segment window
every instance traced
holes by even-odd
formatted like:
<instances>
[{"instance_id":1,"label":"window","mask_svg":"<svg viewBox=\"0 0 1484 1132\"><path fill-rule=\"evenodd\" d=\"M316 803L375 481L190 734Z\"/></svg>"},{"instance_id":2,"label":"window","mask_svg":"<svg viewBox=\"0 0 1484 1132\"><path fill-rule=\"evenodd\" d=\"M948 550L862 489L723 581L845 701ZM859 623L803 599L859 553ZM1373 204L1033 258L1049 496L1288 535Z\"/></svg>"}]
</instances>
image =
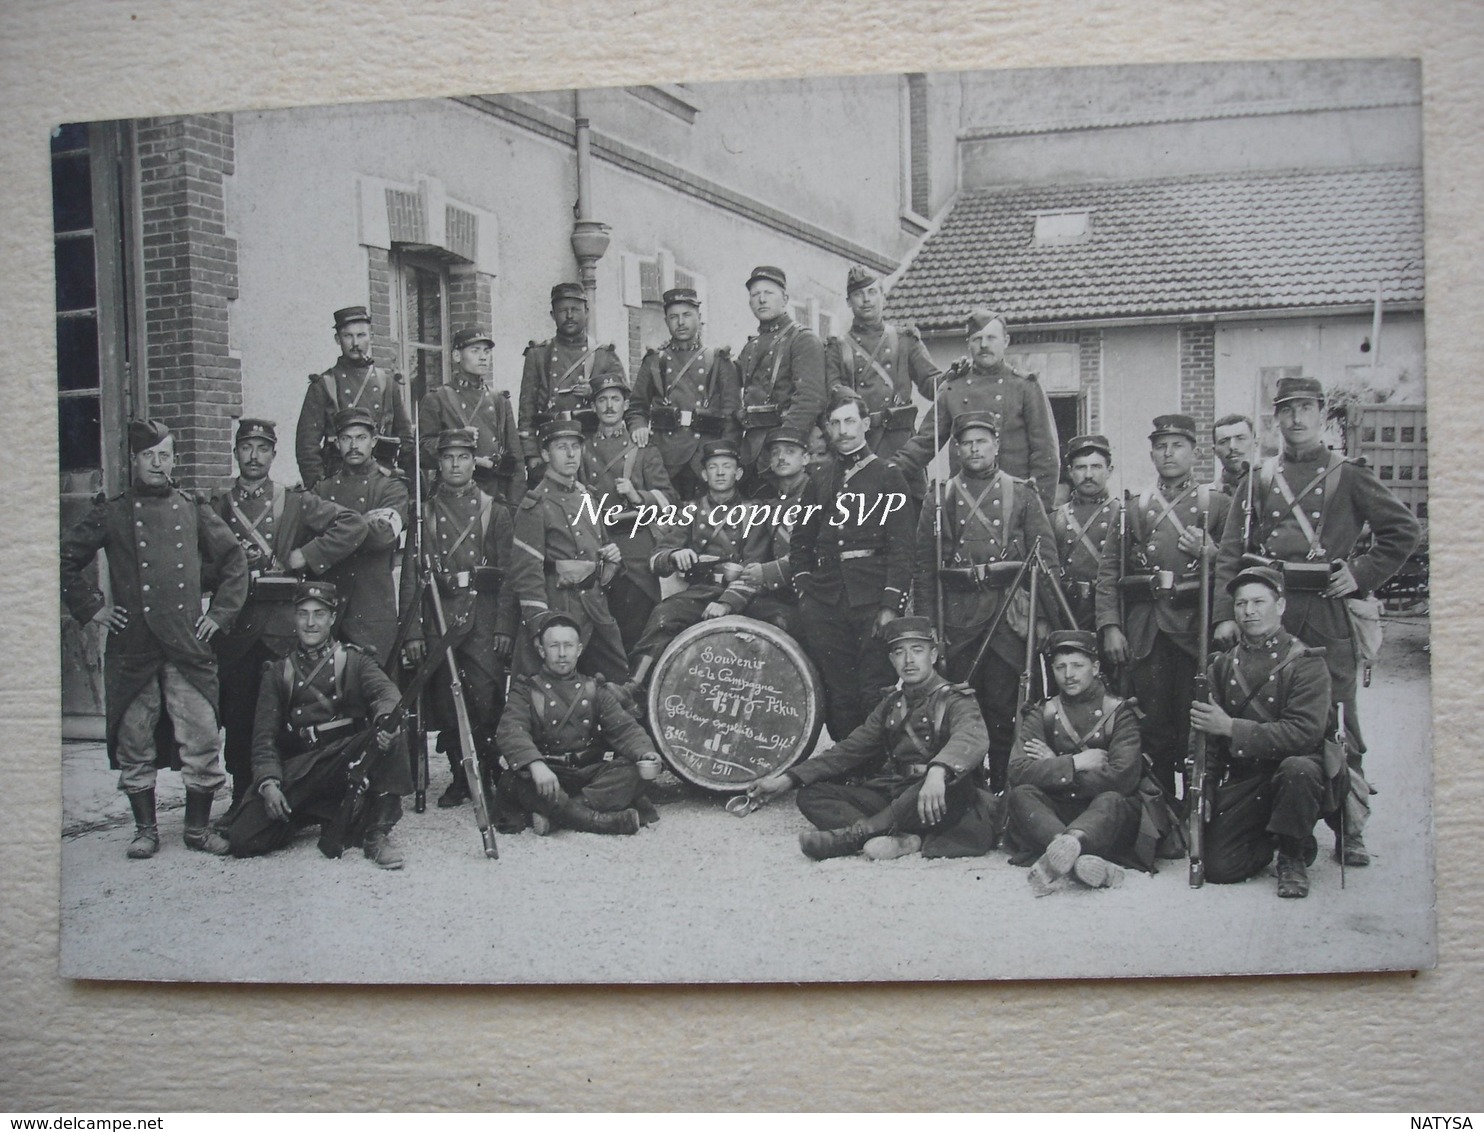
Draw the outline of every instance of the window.
<instances>
[{"instance_id":1,"label":"window","mask_svg":"<svg viewBox=\"0 0 1484 1132\"><path fill-rule=\"evenodd\" d=\"M59 458L64 491L88 492L101 489L103 454L101 378L99 344L98 278L93 221L92 171L86 124L73 124L56 129L51 142L56 290L56 334L58 361Z\"/></svg>"},{"instance_id":2,"label":"window","mask_svg":"<svg viewBox=\"0 0 1484 1132\"><path fill-rule=\"evenodd\" d=\"M1080 394L1079 347L1074 343L1035 343L1007 348L1006 360L1012 367L1024 373L1035 374L1043 389L1049 394Z\"/></svg>"},{"instance_id":3,"label":"window","mask_svg":"<svg viewBox=\"0 0 1484 1132\"><path fill-rule=\"evenodd\" d=\"M1091 231L1090 212L1086 210L1073 210L1069 211L1043 212L1033 214L1034 224L1033 242L1037 246L1058 246L1080 244L1089 240Z\"/></svg>"},{"instance_id":4,"label":"window","mask_svg":"<svg viewBox=\"0 0 1484 1132\"><path fill-rule=\"evenodd\" d=\"M448 284L446 266L435 260L403 252L395 258L395 277L398 283L399 313L398 326L403 368L417 396L446 382L448 328Z\"/></svg>"},{"instance_id":5,"label":"window","mask_svg":"<svg viewBox=\"0 0 1484 1132\"><path fill-rule=\"evenodd\" d=\"M924 73L906 74L905 171L905 200L909 211L919 217L929 217L932 211L928 109L927 77Z\"/></svg>"}]
</instances>

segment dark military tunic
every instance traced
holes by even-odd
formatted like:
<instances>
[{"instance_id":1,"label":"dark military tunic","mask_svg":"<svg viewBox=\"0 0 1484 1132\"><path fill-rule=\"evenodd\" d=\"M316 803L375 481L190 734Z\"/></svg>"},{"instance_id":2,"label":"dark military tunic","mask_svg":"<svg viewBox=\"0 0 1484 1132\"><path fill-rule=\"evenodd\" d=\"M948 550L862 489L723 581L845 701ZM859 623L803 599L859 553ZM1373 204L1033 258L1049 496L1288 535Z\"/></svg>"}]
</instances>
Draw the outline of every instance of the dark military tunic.
<instances>
[{"instance_id":1,"label":"dark military tunic","mask_svg":"<svg viewBox=\"0 0 1484 1132\"><path fill-rule=\"evenodd\" d=\"M585 647L579 666L584 673L600 674L617 683L629 679L629 669L619 629L609 609L603 584L612 577L615 569L602 561L600 548L609 541L597 523L596 500L580 482L565 482L549 469L543 481L528 493L516 511L514 525L514 552L510 580L519 608L522 627L513 671L528 675L540 667L529 630L531 619L550 608L571 614L580 624Z\"/></svg>"},{"instance_id":2,"label":"dark military tunic","mask_svg":"<svg viewBox=\"0 0 1484 1132\"><path fill-rule=\"evenodd\" d=\"M1119 528L1118 519L1122 505L1121 500L1104 495L1100 500L1086 501L1074 493L1071 499L1054 510L1050 516L1060 568L1060 581L1077 620L1076 629L1096 631L1095 591L1104 545L1111 537L1116 543Z\"/></svg>"},{"instance_id":3,"label":"dark military tunic","mask_svg":"<svg viewBox=\"0 0 1484 1132\"><path fill-rule=\"evenodd\" d=\"M592 677L576 674L559 678L543 668L528 677L518 678L512 685L510 700L495 737L499 752L509 769L501 781L501 793L515 795L527 812L549 812L550 806L536 793L527 768L538 759L554 772L567 796L578 796L597 812L616 812L630 807L646 788L634 765L643 756L653 756L653 744L611 687ZM604 759L607 751L613 751L613 759Z\"/></svg>"},{"instance_id":4,"label":"dark military tunic","mask_svg":"<svg viewBox=\"0 0 1484 1132\"><path fill-rule=\"evenodd\" d=\"M525 350L517 416L518 432L523 458L540 458L542 454L538 438L539 423L554 413L571 412L590 403L592 384L596 377L612 374L624 379L625 371L612 345L597 345L587 342L569 343L556 336L544 342L531 342Z\"/></svg>"},{"instance_id":5,"label":"dark military tunic","mask_svg":"<svg viewBox=\"0 0 1484 1132\"><path fill-rule=\"evenodd\" d=\"M361 514L367 520L367 538L356 551L328 569L323 578L337 587L340 603L336 632L344 639L370 651L380 663L385 664L396 635L399 607L393 573L395 558L409 515L409 498L405 481L369 464L359 471L346 467L320 484L318 494L325 500Z\"/></svg>"},{"instance_id":6,"label":"dark military tunic","mask_svg":"<svg viewBox=\"0 0 1484 1132\"><path fill-rule=\"evenodd\" d=\"M397 437L401 442L401 463L410 468L413 435L399 380L373 365L361 367L351 365L342 357L326 372L311 376L296 428L295 454L303 485L311 489L323 478L339 470L340 457L335 445L334 417L340 409L359 407L369 410L377 422L377 435Z\"/></svg>"},{"instance_id":7,"label":"dark military tunic","mask_svg":"<svg viewBox=\"0 0 1484 1132\"><path fill-rule=\"evenodd\" d=\"M1060 456L1054 422L1047 397L1033 376L1024 375L1002 361L986 371L976 370L966 357L953 365L939 378L933 411L925 416L916 434L898 453L897 460L905 468L924 469L936 454L939 442L950 445L950 470L958 471L958 458L951 445L953 422L966 411L991 413L999 427L998 463L1006 472L1020 479L1033 479L1045 510L1053 507L1059 475Z\"/></svg>"},{"instance_id":8,"label":"dark military tunic","mask_svg":"<svg viewBox=\"0 0 1484 1132\"><path fill-rule=\"evenodd\" d=\"M743 429L742 464L744 468L753 468L762 453L768 427L748 427L742 412L748 406L775 404L781 412L782 424L799 430L807 437L827 404L823 344L814 332L798 324L787 314L759 325L759 332L750 338L737 357L742 383L742 408L737 419Z\"/></svg>"},{"instance_id":9,"label":"dark military tunic","mask_svg":"<svg viewBox=\"0 0 1484 1132\"><path fill-rule=\"evenodd\" d=\"M774 509L767 523L754 526L744 548L744 561L762 566L762 580L745 611L747 615L771 623L793 636L798 634L798 598L794 589L791 544L794 530L803 517L803 495L809 481L809 473L803 472L791 486L771 481L755 496L755 502Z\"/></svg>"},{"instance_id":10,"label":"dark military tunic","mask_svg":"<svg viewBox=\"0 0 1484 1132\"><path fill-rule=\"evenodd\" d=\"M1336 797L1330 785L1343 766L1337 747L1326 767L1325 735L1331 697L1329 674L1323 657L1282 629L1265 641L1250 644L1245 638L1233 651L1217 655L1208 670L1213 700L1234 718L1231 739L1209 738L1208 755L1216 788L1205 844L1206 878L1214 883L1237 882L1262 872L1272 860L1278 837L1307 838L1321 813L1334 808Z\"/></svg>"},{"instance_id":11,"label":"dark military tunic","mask_svg":"<svg viewBox=\"0 0 1484 1132\"><path fill-rule=\"evenodd\" d=\"M493 392L481 379L458 376L454 380L428 392L419 404L419 426L422 466L431 469L438 467L438 437L441 432L453 429L470 429L474 435L476 460L485 459L491 461L491 468L476 466L473 479L486 493L512 504L518 503L525 490L522 447L514 411L508 391Z\"/></svg>"},{"instance_id":12,"label":"dark military tunic","mask_svg":"<svg viewBox=\"0 0 1484 1132\"><path fill-rule=\"evenodd\" d=\"M642 423L651 426L650 444L658 449L669 477L686 499L699 492L685 489L689 483L699 487L703 480L702 448L706 439L723 439L737 444L742 436L737 414L741 401L741 375L728 347L710 348L696 342L684 347L673 341L646 353L635 380L629 410L630 424ZM654 424L655 407L672 408L683 415L675 428L662 428ZM703 413L719 415L720 433L706 435L697 427L696 418Z\"/></svg>"},{"instance_id":13,"label":"dark military tunic","mask_svg":"<svg viewBox=\"0 0 1484 1132\"><path fill-rule=\"evenodd\" d=\"M866 402L870 415L869 447L879 456L892 457L911 439L916 430L916 412L913 406L913 389L932 402L941 372L926 350L915 327L881 323L871 326L856 321L844 336L828 338L825 345L826 382L829 390L841 385L858 393ZM923 491L919 475L908 478L916 496L920 498ZM889 410L898 410L894 417Z\"/></svg>"},{"instance_id":14,"label":"dark military tunic","mask_svg":"<svg viewBox=\"0 0 1484 1132\"><path fill-rule=\"evenodd\" d=\"M979 792L975 781L989 741L984 723L971 690L932 673L921 685L894 691L875 705L861 725L830 748L799 763L784 773L802 787L798 796L799 810L819 829L841 829L863 819L877 818L881 833L924 833L922 852L925 857L969 856L987 853L995 838L994 808ZM916 811L921 782L931 766L943 766L948 785L945 817L933 827L924 824Z\"/></svg>"},{"instance_id":15,"label":"dark military tunic","mask_svg":"<svg viewBox=\"0 0 1484 1132\"><path fill-rule=\"evenodd\" d=\"M884 641L877 635L876 620L882 609L899 615L905 612L910 590L913 529L907 486L902 473L863 447L847 456L840 456L811 477L802 494L803 505L817 507L794 529L789 550L806 650L819 669L826 693L826 717L832 738L843 739L867 717L883 688L895 682Z\"/></svg>"},{"instance_id":16,"label":"dark military tunic","mask_svg":"<svg viewBox=\"0 0 1484 1132\"><path fill-rule=\"evenodd\" d=\"M62 540L60 550L62 597L73 618L85 625L107 604L104 594L83 575L99 550L106 550L112 603L129 611L126 629L109 635L105 655L107 736L110 761L116 768L118 727L129 704L170 663L214 706L218 703L217 659L210 643L197 640L195 626L202 612L203 575L213 578L214 591L207 614L225 632L233 627L247 597L247 568L241 547L221 519L202 501L173 488L154 489L136 486L95 506Z\"/></svg>"}]
</instances>

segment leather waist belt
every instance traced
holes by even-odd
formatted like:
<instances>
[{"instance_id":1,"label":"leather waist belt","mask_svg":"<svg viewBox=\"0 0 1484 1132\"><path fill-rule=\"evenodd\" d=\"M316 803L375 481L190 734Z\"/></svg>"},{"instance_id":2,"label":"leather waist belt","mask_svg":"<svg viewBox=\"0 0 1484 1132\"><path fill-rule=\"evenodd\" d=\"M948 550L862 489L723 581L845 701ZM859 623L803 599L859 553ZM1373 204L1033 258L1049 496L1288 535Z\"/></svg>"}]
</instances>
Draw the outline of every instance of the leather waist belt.
<instances>
[{"instance_id":1,"label":"leather waist belt","mask_svg":"<svg viewBox=\"0 0 1484 1132\"><path fill-rule=\"evenodd\" d=\"M869 558L877 555L880 548L861 548L863 549L845 550L840 552L839 557L841 561Z\"/></svg>"},{"instance_id":2,"label":"leather waist belt","mask_svg":"<svg viewBox=\"0 0 1484 1132\"><path fill-rule=\"evenodd\" d=\"M1243 554L1240 565L1244 569L1256 566L1267 567L1281 572L1286 590L1305 593L1321 593L1327 589L1332 579L1332 568L1329 563L1321 561L1316 562L1308 561L1294 562L1278 560L1254 554Z\"/></svg>"},{"instance_id":3,"label":"leather waist belt","mask_svg":"<svg viewBox=\"0 0 1484 1132\"><path fill-rule=\"evenodd\" d=\"M293 733L303 747L312 747L328 741L350 729L359 726L363 721L349 718L336 718L321 724L294 729Z\"/></svg>"},{"instance_id":4,"label":"leather waist belt","mask_svg":"<svg viewBox=\"0 0 1484 1132\"><path fill-rule=\"evenodd\" d=\"M469 592L495 593L503 582L503 571L500 567L480 566L470 570L438 573L435 577L440 593L447 597Z\"/></svg>"},{"instance_id":5,"label":"leather waist belt","mask_svg":"<svg viewBox=\"0 0 1484 1132\"><path fill-rule=\"evenodd\" d=\"M782 412L779 405L771 403L744 406L743 410L744 424L747 429L780 427L782 423Z\"/></svg>"},{"instance_id":6,"label":"leather waist belt","mask_svg":"<svg viewBox=\"0 0 1484 1132\"><path fill-rule=\"evenodd\" d=\"M590 407L584 406L569 410L554 410L535 414L533 420L538 430L542 427L556 421L574 421L580 424L585 432L596 432L599 423L596 411Z\"/></svg>"},{"instance_id":7,"label":"leather waist belt","mask_svg":"<svg viewBox=\"0 0 1484 1132\"><path fill-rule=\"evenodd\" d=\"M1173 571L1159 571L1154 573L1127 575L1116 582L1117 588L1128 602L1151 602L1160 599L1169 599L1173 607L1179 609L1195 608L1199 603L1200 584L1199 580L1176 581Z\"/></svg>"},{"instance_id":8,"label":"leather waist belt","mask_svg":"<svg viewBox=\"0 0 1484 1132\"><path fill-rule=\"evenodd\" d=\"M249 597L254 600L266 602L293 602L300 579L292 575L260 573L256 572L249 577Z\"/></svg>"},{"instance_id":9,"label":"leather waist belt","mask_svg":"<svg viewBox=\"0 0 1484 1132\"><path fill-rule=\"evenodd\" d=\"M868 415L869 428L874 431L891 431L914 430L916 426L917 411L914 405L890 406Z\"/></svg>"},{"instance_id":10,"label":"leather waist belt","mask_svg":"<svg viewBox=\"0 0 1484 1132\"><path fill-rule=\"evenodd\" d=\"M683 410L671 405L655 405L650 407L650 422L652 427L664 432L671 432L683 429L689 429L703 436L721 436L724 431L725 420L723 415L702 410Z\"/></svg>"},{"instance_id":11,"label":"leather waist belt","mask_svg":"<svg viewBox=\"0 0 1484 1132\"><path fill-rule=\"evenodd\" d=\"M945 567L938 573L946 589L966 592L981 589L1003 589L1011 583L1024 565L1019 560L977 564L965 567Z\"/></svg>"},{"instance_id":12,"label":"leather waist belt","mask_svg":"<svg viewBox=\"0 0 1484 1132\"><path fill-rule=\"evenodd\" d=\"M580 768L603 760L601 750L594 748L588 748L579 751L569 752L548 753L543 751L542 760L550 764L565 767Z\"/></svg>"}]
</instances>

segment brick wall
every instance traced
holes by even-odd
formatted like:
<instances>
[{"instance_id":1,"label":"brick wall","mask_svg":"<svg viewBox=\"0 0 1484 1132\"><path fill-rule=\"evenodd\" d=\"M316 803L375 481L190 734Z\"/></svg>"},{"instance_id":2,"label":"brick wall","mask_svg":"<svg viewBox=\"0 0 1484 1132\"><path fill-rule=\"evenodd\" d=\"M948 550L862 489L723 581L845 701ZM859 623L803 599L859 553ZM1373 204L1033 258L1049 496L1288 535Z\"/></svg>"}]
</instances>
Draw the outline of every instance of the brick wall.
<instances>
[{"instance_id":1,"label":"brick wall","mask_svg":"<svg viewBox=\"0 0 1484 1132\"><path fill-rule=\"evenodd\" d=\"M475 271L472 264L455 266L450 269L448 293L450 336L456 336L459 330L473 326L493 333L493 321L491 276Z\"/></svg>"},{"instance_id":2,"label":"brick wall","mask_svg":"<svg viewBox=\"0 0 1484 1132\"><path fill-rule=\"evenodd\" d=\"M644 347L642 341L642 322L640 310L630 307L627 312L628 325L627 330L628 375L631 388L636 380L644 353Z\"/></svg>"},{"instance_id":3,"label":"brick wall","mask_svg":"<svg viewBox=\"0 0 1484 1132\"><path fill-rule=\"evenodd\" d=\"M177 475L186 488L209 487L231 473L232 419L243 411L240 360L229 356L228 302L237 296L237 243L226 235L223 177L234 172L233 121L229 113L143 120L138 130L148 404L149 414L167 422L176 433Z\"/></svg>"},{"instance_id":4,"label":"brick wall","mask_svg":"<svg viewBox=\"0 0 1484 1132\"><path fill-rule=\"evenodd\" d=\"M931 212L930 156L929 151L927 81L925 74L909 74L907 78L909 101L909 120L911 192L911 208L921 216L928 216Z\"/></svg>"},{"instance_id":5,"label":"brick wall","mask_svg":"<svg viewBox=\"0 0 1484 1132\"><path fill-rule=\"evenodd\" d=\"M1215 417L1215 366L1214 361L1215 327L1213 323L1199 323L1181 326L1179 337L1180 383L1180 412L1194 418L1199 437L1196 473L1204 482L1214 478L1214 455L1210 441L1210 433Z\"/></svg>"},{"instance_id":6,"label":"brick wall","mask_svg":"<svg viewBox=\"0 0 1484 1132\"><path fill-rule=\"evenodd\" d=\"M368 260L368 309L371 319L373 360L377 366L394 371L401 367L401 355L397 341L393 334L395 327L393 316L393 283L389 252L385 249L367 246Z\"/></svg>"},{"instance_id":7,"label":"brick wall","mask_svg":"<svg viewBox=\"0 0 1484 1132\"><path fill-rule=\"evenodd\" d=\"M1079 347L1080 383L1086 405L1086 416L1088 433L1102 433L1101 411L1102 373L1102 355L1103 333L1100 329L1080 330L1078 337Z\"/></svg>"}]
</instances>

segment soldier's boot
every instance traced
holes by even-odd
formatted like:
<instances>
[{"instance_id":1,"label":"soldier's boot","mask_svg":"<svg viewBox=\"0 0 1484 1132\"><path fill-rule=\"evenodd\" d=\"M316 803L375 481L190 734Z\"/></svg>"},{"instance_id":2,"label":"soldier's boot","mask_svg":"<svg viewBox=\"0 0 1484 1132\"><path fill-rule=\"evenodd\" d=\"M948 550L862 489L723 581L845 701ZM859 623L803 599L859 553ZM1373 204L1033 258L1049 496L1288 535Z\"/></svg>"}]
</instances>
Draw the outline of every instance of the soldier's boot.
<instances>
[{"instance_id":1,"label":"soldier's boot","mask_svg":"<svg viewBox=\"0 0 1484 1132\"><path fill-rule=\"evenodd\" d=\"M224 857L231 851L228 841L209 827L210 814L215 792L187 789L183 839L188 848Z\"/></svg>"},{"instance_id":2,"label":"soldier's boot","mask_svg":"<svg viewBox=\"0 0 1484 1132\"><path fill-rule=\"evenodd\" d=\"M812 859L819 861L837 857L850 856L861 852L866 844L878 831L873 830L863 821L859 821L848 827L832 830L813 830L800 834L800 846L803 853Z\"/></svg>"},{"instance_id":3,"label":"soldier's boot","mask_svg":"<svg viewBox=\"0 0 1484 1132\"><path fill-rule=\"evenodd\" d=\"M461 760L452 751L448 755L452 778L451 783L439 797L436 803L437 807L443 809L456 808L471 798Z\"/></svg>"},{"instance_id":4,"label":"soldier's boot","mask_svg":"<svg viewBox=\"0 0 1484 1132\"><path fill-rule=\"evenodd\" d=\"M1300 838L1281 837L1279 843L1276 867L1278 883L1277 893L1280 898L1306 898L1309 892L1309 882L1304 857L1304 846Z\"/></svg>"},{"instance_id":5,"label":"soldier's boot","mask_svg":"<svg viewBox=\"0 0 1484 1132\"><path fill-rule=\"evenodd\" d=\"M863 847L862 855L871 860L891 860L920 851L922 844L922 838L916 834L898 834L896 835L880 835L870 838Z\"/></svg>"},{"instance_id":6,"label":"soldier's boot","mask_svg":"<svg viewBox=\"0 0 1484 1132\"><path fill-rule=\"evenodd\" d=\"M1054 889L1057 881L1071 872L1081 854L1082 846L1080 839L1070 832L1065 832L1052 839L1039 859L1032 865L1027 879L1036 896L1049 895Z\"/></svg>"},{"instance_id":7,"label":"soldier's boot","mask_svg":"<svg viewBox=\"0 0 1484 1132\"><path fill-rule=\"evenodd\" d=\"M1370 864L1371 858L1360 833L1347 830L1342 839L1337 836L1334 855L1337 862L1343 857L1343 864L1348 867L1364 867Z\"/></svg>"},{"instance_id":8,"label":"soldier's boot","mask_svg":"<svg viewBox=\"0 0 1484 1132\"><path fill-rule=\"evenodd\" d=\"M401 816L400 796L388 793L376 795L371 822L365 836L363 850L365 857L381 868L391 870L401 869L404 864L403 854L390 840L390 832Z\"/></svg>"},{"instance_id":9,"label":"soldier's boot","mask_svg":"<svg viewBox=\"0 0 1484 1132\"><path fill-rule=\"evenodd\" d=\"M603 834L630 835L636 834L641 826L638 812L632 808L610 813L602 813L594 810L583 801L564 796L554 808L553 816L559 826L576 831Z\"/></svg>"},{"instance_id":10,"label":"soldier's boot","mask_svg":"<svg viewBox=\"0 0 1484 1132\"><path fill-rule=\"evenodd\" d=\"M648 826L656 824L660 821L660 813L652 801L645 795L641 795L634 800L633 807L639 815L641 826Z\"/></svg>"},{"instance_id":11,"label":"soldier's boot","mask_svg":"<svg viewBox=\"0 0 1484 1132\"><path fill-rule=\"evenodd\" d=\"M135 834L125 854L131 859L147 859L153 857L159 849L159 838L156 814L156 797L153 789L127 793L136 828Z\"/></svg>"},{"instance_id":12,"label":"soldier's boot","mask_svg":"<svg viewBox=\"0 0 1484 1132\"><path fill-rule=\"evenodd\" d=\"M1110 888L1122 885L1126 876L1124 868L1094 854L1081 854L1075 860L1072 872L1078 881L1090 888Z\"/></svg>"}]
</instances>

